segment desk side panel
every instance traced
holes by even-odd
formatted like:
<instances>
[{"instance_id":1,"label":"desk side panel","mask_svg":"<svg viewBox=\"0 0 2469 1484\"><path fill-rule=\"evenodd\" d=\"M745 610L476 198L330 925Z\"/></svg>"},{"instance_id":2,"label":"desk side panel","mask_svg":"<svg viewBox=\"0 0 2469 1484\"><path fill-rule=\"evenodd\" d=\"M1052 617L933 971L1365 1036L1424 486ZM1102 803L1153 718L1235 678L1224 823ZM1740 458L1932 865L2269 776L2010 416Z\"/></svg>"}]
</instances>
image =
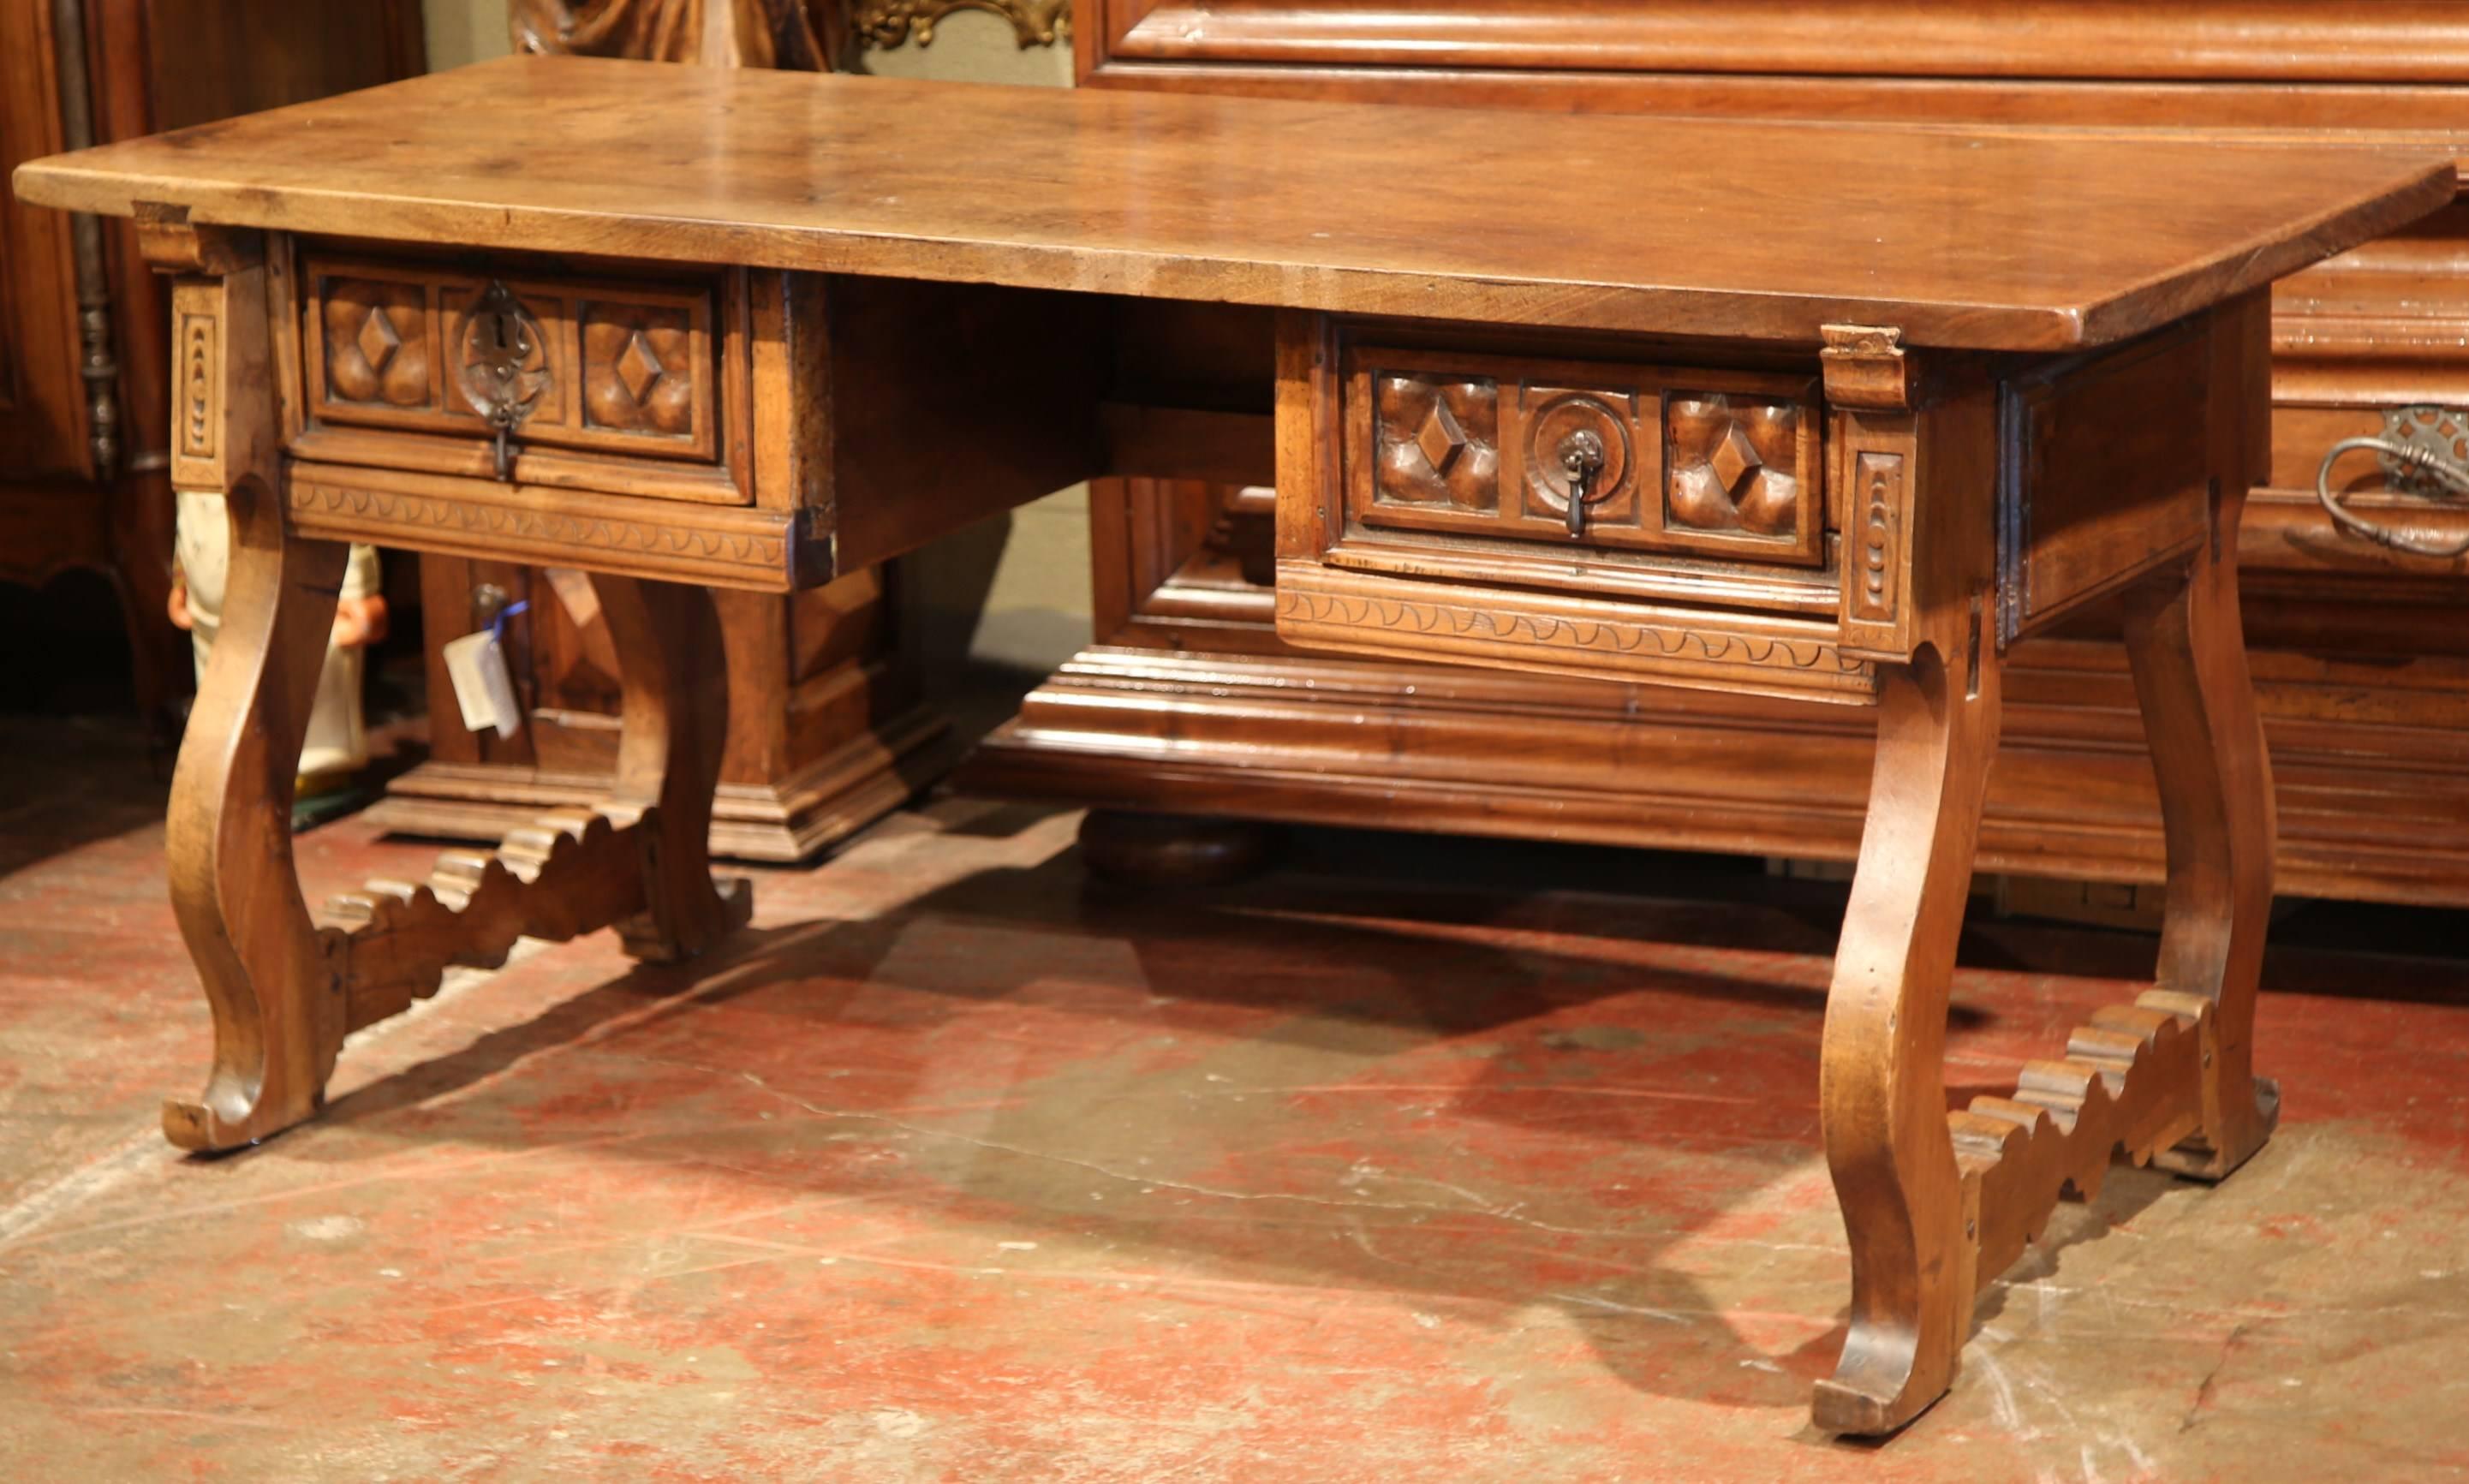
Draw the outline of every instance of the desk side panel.
<instances>
[{"instance_id":1,"label":"desk side panel","mask_svg":"<svg viewBox=\"0 0 2469 1484\"><path fill-rule=\"evenodd\" d=\"M818 495L830 508L835 571L847 572L875 564L1102 472L1100 409L1112 362L1113 301L1096 295L972 285L828 276L812 298L820 305L828 346L824 384L814 397L828 408L829 485Z\"/></svg>"}]
</instances>

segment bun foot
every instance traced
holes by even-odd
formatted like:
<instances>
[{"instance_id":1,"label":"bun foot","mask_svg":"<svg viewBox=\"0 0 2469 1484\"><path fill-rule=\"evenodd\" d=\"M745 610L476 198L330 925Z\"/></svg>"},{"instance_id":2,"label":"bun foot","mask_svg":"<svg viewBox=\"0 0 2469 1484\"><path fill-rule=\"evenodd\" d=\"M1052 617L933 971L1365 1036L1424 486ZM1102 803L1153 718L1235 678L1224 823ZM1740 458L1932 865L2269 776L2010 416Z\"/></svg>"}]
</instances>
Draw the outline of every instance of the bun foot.
<instances>
[{"instance_id":1,"label":"bun foot","mask_svg":"<svg viewBox=\"0 0 2469 1484\"><path fill-rule=\"evenodd\" d=\"M1150 887L1209 887L1228 885L1250 878L1265 869L1273 852L1274 828L1255 822L1217 818L1094 810L1083 819L1078 837L1083 858L1092 874L1113 885Z\"/></svg>"}]
</instances>

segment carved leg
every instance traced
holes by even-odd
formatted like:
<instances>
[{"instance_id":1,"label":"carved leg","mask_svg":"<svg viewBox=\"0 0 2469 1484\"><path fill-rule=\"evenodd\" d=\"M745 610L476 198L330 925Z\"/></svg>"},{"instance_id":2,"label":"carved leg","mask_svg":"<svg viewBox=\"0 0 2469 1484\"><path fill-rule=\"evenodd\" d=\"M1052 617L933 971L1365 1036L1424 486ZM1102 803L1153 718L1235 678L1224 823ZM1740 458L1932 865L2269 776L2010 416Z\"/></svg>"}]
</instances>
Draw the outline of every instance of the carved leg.
<instances>
[{"instance_id":1,"label":"carved leg","mask_svg":"<svg viewBox=\"0 0 2469 1484\"><path fill-rule=\"evenodd\" d=\"M163 1123L169 1140L186 1149L226 1149L259 1140L314 1113L345 1028L334 955L340 941L313 927L293 874L289 824L294 777L344 568L345 546L288 536L285 529L262 241L254 234L150 221L140 237L150 263L173 273L173 423L169 475L175 489L224 495L232 532L222 622L180 751L167 819L167 866L174 912L213 1013L216 1043L208 1085L198 1100L167 1100Z\"/></svg>"},{"instance_id":2,"label":"carved leg","mask_svg":"<svg viewBox=\"0 0 2469 1484\"><path fill-rule=\"evenodd\" d=\"M2131 1005L2105 1007L2069 1037L2063 1057L2027 1063L2013 1097L1977 1097L1966 1110L1945 1115L1940 1072L1947 990L1996 719L1996 664L1986 661L1979 696L1962 696L1931 657L1881 679L1881 753L1863 852L1830 997L1821 1078L1827 1146L1850 1237L1855 1279L1852 1329L1836 1377L1819 1385L1814 1411L1819 1426L1847 1433L1890 1431L1923 1411L1950 1382L1976 1294L2040 1238L2061 1195L2094 1196L2114 1157L2214 1180L2235 1169L2268 1138L2277 1112L2276 1089L2251 1075L2250 1030L2271 892L2274 822L2269 769L2239 632L2234 569L2204 552L2190 566L2138 591L2131 600L2127 641L2161 787L2171 886L2157 984ZM2220 550L2234 551L2235 499L2223 501Z\"/></svg>"},{"instance_id":3,"label":"carved leg","mask_svg":"<svg viewBox=\"0 0 2469 1484\"><path fill-rule=\"evenodd\" d=\"M1947 1123L1942 1073L1949 985L1971 878L1986 777L1999 733L1998 664L1993 652L1980 654L1976 681L1960 659L1953 670L1931 645L1906 665L1881 666L1880 742L1860 857L1831 985L1823 1035L1820 1093L1825 1147L1852 1248L1853 1294L1850 1330L1836 1374L1817 1386L1813 1414L1821 1428L1860 1434L1892 1430L1926 1409L1948 1386L1968 1331L1974 1289L1973 1223Z\"/></svg>"},{"instance_id":4,"label":"carved leg","mask_svg":"<svg viewBox=\"0 0 2469 1484\"><path fill-rule=\"evenodd\" d=\"M750 884L739 877L718 886L710 873L707 840L727 720L727 660L711 592L693 586L597 575L592 579L611 638L622 660L622 734L615 784L606 813L624 823L643 821L645 912L619 925L630 953L662 962L698 954L750 918Z\"/></svg>"},{"instance_id":5,"label":"carved leg","mask_svg":"<svg viewBox=\"0 0 2469 1484\"><path fill-rule=\"evenodd\" d=\"M347 558L347 546L291 536L286 529L263 239L148 214L140 239L150 263L174 273L175 413L170 473L174 488L224 494L233 532L222 621L175 775L166 836L173 907L215 1016L216 1060L203 1096L166 1103L166 1136L187 1149L228 1149L259 1140L315 1113L343 1035L434 993L450 964L496 965L520 935L561 939L616 922L637 954L667 959L698 953L748 918L751 897L741 881L721 892L709 877L706 842L727 719L726 661L711 595L704 589L606 577L595 584L623 664L623 732L614 796L597 810L556 813L511 833L496 853L449 852L427 882L378 881L329 905L351 929L319 931L298 893L288 823L296 770Z\"/></svg>"},{"instance_id":6,"label":"carved leg","mask_svg":"<svg viewBox=\"0 0 2469 1484\"><path fill-rule=\"evenodd\" d=\"M2277 808L2242 638L2234 559L2213 560L2208 551L2198 556L2187 578L2145 590L2129 611L2125 638L2161 795L2167 859L2167 899L2157 979L2160 995L2182 997L2181 1015L2207 1009L2202 1053L2200 1134L2153 1157L2160 1169L2218 1180L2258 1150L2277 1120L2277 1085L2252 1076L2251 1029L2273 887ZM2221 500L2219 551L2233 553L2241 497Z\"/></svg>"},{"instance_id":7,"label":"carved leg","mask_svg":"<svg viewBox=\"0 0 2469 1484\"><path fill-rule=\"evenodd\" d=\"M2271 783L2239 625L2234 555L2246 487L2269 466L2268 301L2254 294L2212 315L2205 436L2212 469L2209 521L2128 589L2128 647L2159 781L2168 855L2169 901L2156 988L2095 1011L2056 1058L2027 1062L2012 1097L1983 1096L1947 1114L1940 1070L1947 989L1996 720L1997 664L1975 633L1976 679L1949 676L1934 657L1953 653L1959 583L1940 586L1922 621L1934 637L1906 668L1881 667L1881 738L1861 860L1830 995L1821 1076L1826 1146L1849 1233L1855 1277L1851 1330L1837 1374L1816 1391L1814 1420L1834 1431L1889 1431L1921 1413L1951 1380L1975 1296L2039 1238L2063 1195L2094 1196L2113 1158L2215 1179L2247 1159L2270 1133L2277 1095L2251 1076L2250 1028L2271 890L2274 826ZM1979 585L1989 575L1979 530L1936 549L1949 573ZM2182 530L2184 483L2139 496ZM1958 522L1983 504L1950 498L1924 509L1928 520ZM1914 581L1934 568L1925 525L1915 532Z\"/></svg>"},{"instance_id":8,"label":"carved leg","mask_svg":"<svg viewBox=\"0 0 2469 1484\"><path fill-rule=\"evenodd\" d=\"M347 556L346 545L286 535L276 495L251 477L227 498L233 534L223 619L178 758L167 820L167 856L174 912L213 1011L216 1040L213 1072L201 1099L167 1101L163 1126L172 1143L191 1150L223 1149L254 1142L314 1114L344 1032L344 1013L326 940L312 924L293 870L289 823L294 779Z\"/></svg>"}]
</instances>

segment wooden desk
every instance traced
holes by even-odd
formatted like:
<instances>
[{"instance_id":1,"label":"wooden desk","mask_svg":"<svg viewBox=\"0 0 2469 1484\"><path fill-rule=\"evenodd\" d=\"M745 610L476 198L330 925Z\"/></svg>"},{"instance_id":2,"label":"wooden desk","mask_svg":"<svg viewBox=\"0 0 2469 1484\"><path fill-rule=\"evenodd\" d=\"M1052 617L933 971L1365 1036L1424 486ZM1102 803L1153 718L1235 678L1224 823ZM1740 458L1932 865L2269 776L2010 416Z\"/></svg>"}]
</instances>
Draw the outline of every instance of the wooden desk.
<instances>
[{"instance_id":1,"label":"wooden desk","mask_svg":"<svg viewBox=\"0 0 2469 1484\"><path fill-rule=\"evenodd\" d=\"M558 939L615 923L639 954L690 955L746 920L746 892L712 883L704 850L724 688L708 587L787 591L894 555L984 512L1094 473L1195 475L1275 438L1281 633L1301 643L1880 707L1881 760L1823 1032L1824 1135L1854 1253L1853 1327L1815 1415L1835 1430L1883 1432L1918 1414L1950 1380L1977 1287L2014 1261L2066 1187L2090 1191L2113 1153L2217 1179L2261 1146L2277 1109L2249 1053L2274 826L2227 561L2245 491L2266 452L2265 285L2448 200L2448 159L1847 128L1552 117L1111 94L914 87L868 81L532 58L27 165L15 179L30 201L136 218L150 259L174 275L174 483L229 495L236 551L223 634L183 752L169 821L174 904L217 1018L218 1059L204 1096L167 1106L169 1136L192 1149L242 1146L314 1114L342 1036L431 992L449 964L496 962L519 933ZM607 803L517 831L494 856L450 853L427 884L377 883L315 927L290 871L288 783L347 539L586 568L625 678L620 779ZM2017 1094L1947 1113L1940 1071L1947 992L2010 642L2103 593L2126 596L2137 686L2167 802L2171 906L2155 988L2074 1033L2062 1059L2028 1064Z\"/></svg>"}]
</instances>

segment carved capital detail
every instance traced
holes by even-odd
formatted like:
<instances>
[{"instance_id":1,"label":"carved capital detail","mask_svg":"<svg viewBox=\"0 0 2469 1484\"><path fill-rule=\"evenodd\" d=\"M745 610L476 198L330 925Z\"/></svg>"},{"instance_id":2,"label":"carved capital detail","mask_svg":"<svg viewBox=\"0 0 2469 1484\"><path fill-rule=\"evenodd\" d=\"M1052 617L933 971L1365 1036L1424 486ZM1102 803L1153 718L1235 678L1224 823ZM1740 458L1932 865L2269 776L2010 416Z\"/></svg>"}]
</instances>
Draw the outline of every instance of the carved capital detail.
<instances>
[{"instance_id":1,"label":"carved capital detail","mask_svg":"<svg viewBox=\"0 0 2469 1484\"><path fill-rule=\"evenodd\" d=\"M1912 406L1910 361L1902 344L1900 328L1846 325L1821 325L1824 345L1820 358L1826 400L1838 406L1881 411L1907 411Z\"/></svg>"},{"instance_id":2,"label":"carved capital detail","mask_svg":"<svg viewBox=\"0 0 2469 1484\"><path fill-rule=\"evenodd\" d=\"M134 219L141 257L157 272L219 277L242 272L264 261L264 234L253 229L190 224L187 207L137 201Z\"/></svg>"},{"instance_id":3,"label":"carved capital detail","mask_svg":"<svg viewBox=\"0 0 2469 1484\"><path fill-rule=\"evenodd\" d=\"M1011 24L1020 49L1053 44L1071 34L1071 0L861 0L852 12L851 27L865 45L883 48L900 47L913 37L919 46L932 44L935 25L955 12L974 9L998 15Z\"/></svg>"}]
</instances>

